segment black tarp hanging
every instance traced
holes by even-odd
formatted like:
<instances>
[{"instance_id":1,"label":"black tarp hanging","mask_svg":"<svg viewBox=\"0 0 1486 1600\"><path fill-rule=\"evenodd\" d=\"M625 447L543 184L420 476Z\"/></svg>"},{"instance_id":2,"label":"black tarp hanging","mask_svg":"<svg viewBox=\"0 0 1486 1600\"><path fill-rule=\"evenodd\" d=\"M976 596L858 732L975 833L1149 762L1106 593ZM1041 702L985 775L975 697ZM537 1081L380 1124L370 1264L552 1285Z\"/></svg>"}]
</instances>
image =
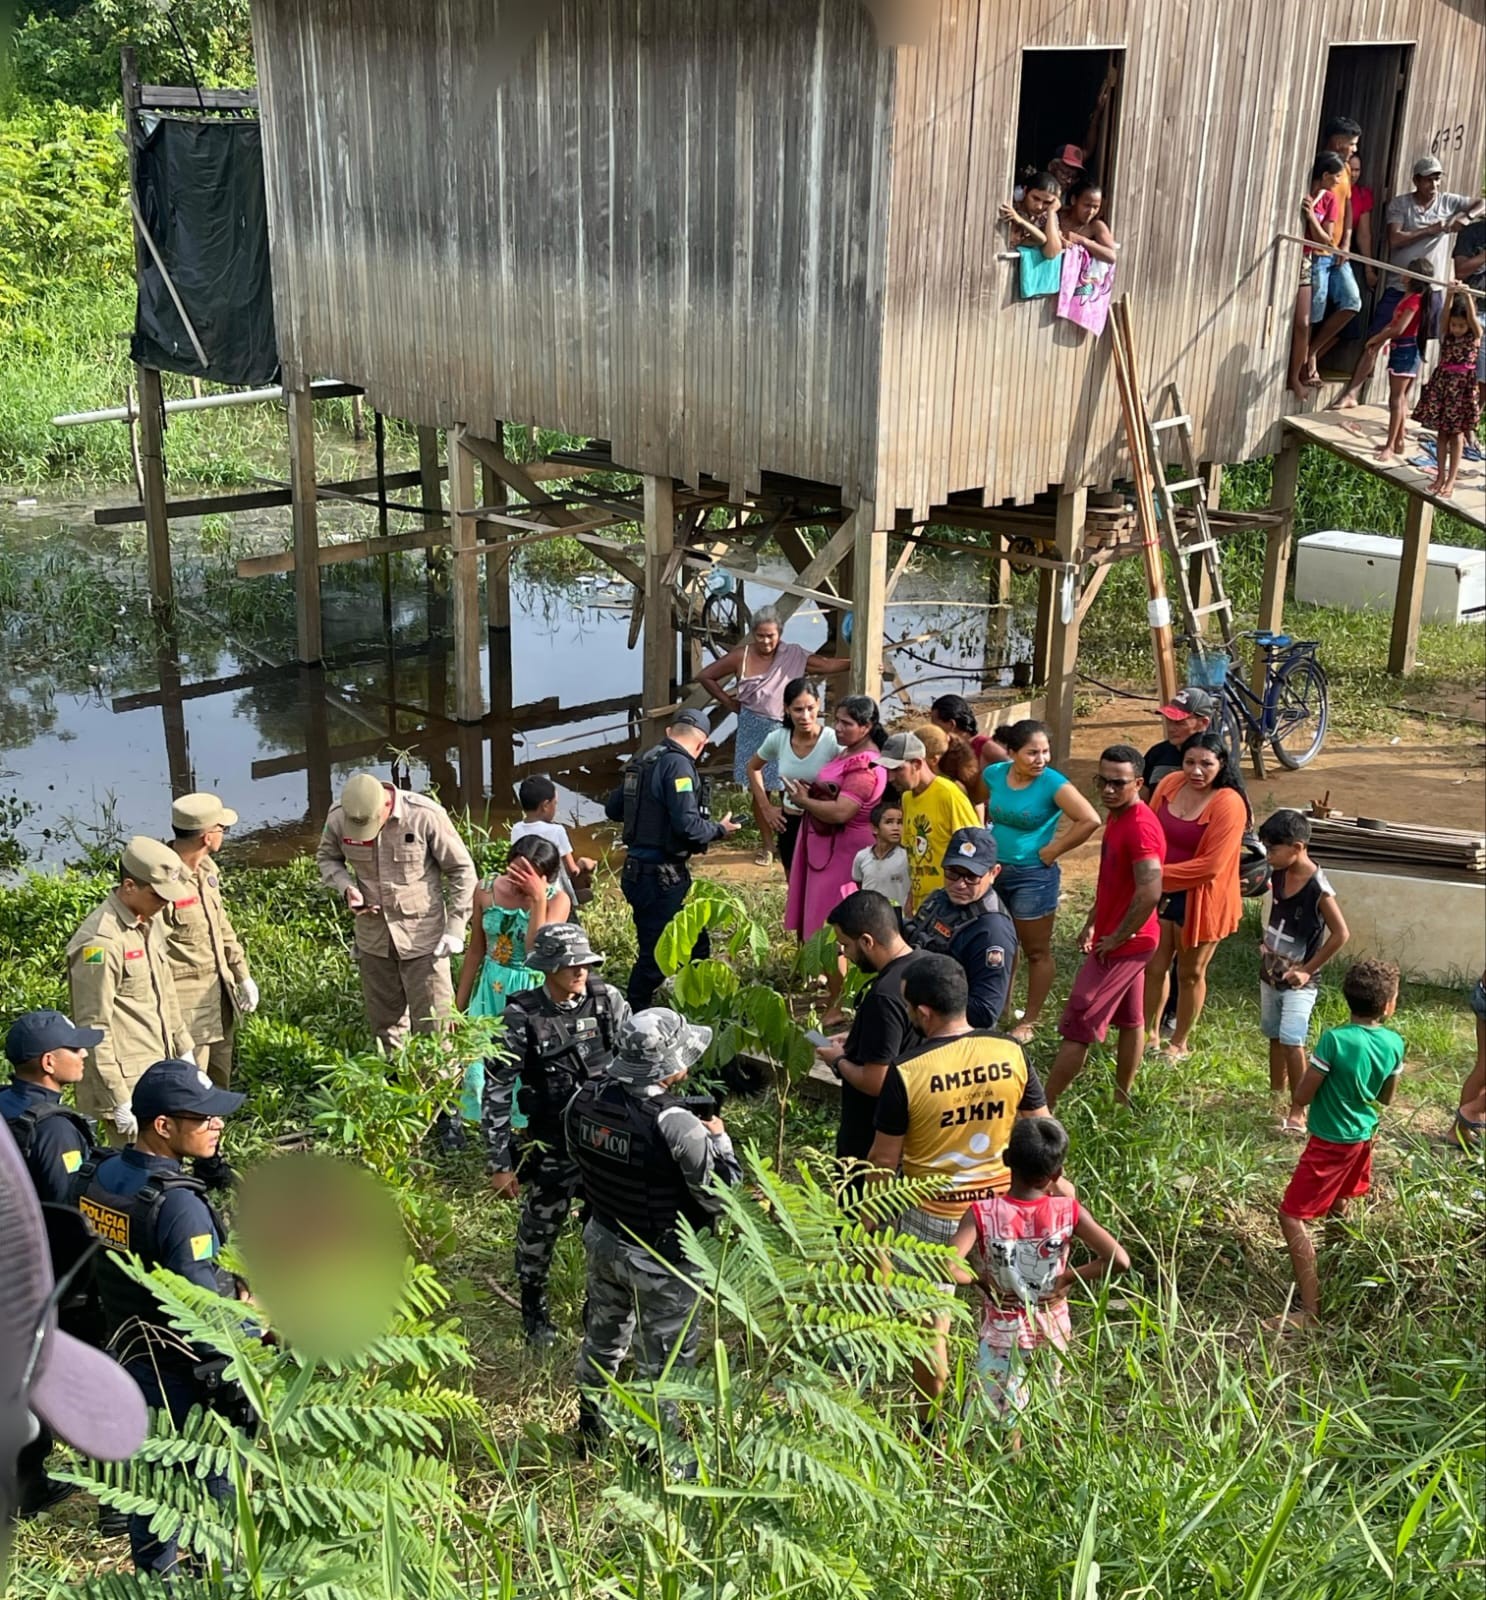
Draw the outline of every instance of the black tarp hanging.
<instances>
[{"instance_id":1,"label":"black tarp hanging","mask_svg":"<svg viewBox=\"0 0 1486 1600\"><path fill-rule=\"evenodd\" d=\"M261 385L278 381L279 367L273 311L260 126L255 119L160 119L140 137L136 155L136 186L141 217L205 355L204 366L154 255L147 247L142 251L132 358L138 364L231 385Z\"/></svg>"}]
</instances>

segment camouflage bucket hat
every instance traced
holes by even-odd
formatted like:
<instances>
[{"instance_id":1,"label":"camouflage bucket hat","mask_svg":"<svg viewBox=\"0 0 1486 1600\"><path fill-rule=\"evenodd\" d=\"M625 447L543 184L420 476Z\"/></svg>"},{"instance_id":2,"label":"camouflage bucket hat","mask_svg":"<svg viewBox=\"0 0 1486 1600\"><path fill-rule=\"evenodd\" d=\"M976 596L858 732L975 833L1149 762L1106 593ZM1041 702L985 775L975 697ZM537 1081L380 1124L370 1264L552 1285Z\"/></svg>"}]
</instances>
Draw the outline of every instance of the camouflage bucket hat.
<instances>
[{"instance_id":1,"label":"camouflage bucket hat","mask_svg":"<svg viewBox=\"0 0 1486 1600\"><path fill-rule=\"evenodd\" d=\"M632 1084L656 1083L694 1065L702 1057L712 1040L712 1028L689 1023L675 1011L656 1007L633 1014L622 1023L618 1031L615 1059L608 1070L611 1076Z\"/></svg>"},{"instance_id":2,"label":"camouflage bucket hat","mask_svg":"<svg viewBox=\"0 0 1486 1600\"><path fill-rule=\"evenodd\" d=\"M587 934L580 926L569 922L546 925L540 930L526 959L526 965L537 972L550 973L565 967L597 967L602 965L605 958L593 950Z\"/></svg>"}]
</instances>

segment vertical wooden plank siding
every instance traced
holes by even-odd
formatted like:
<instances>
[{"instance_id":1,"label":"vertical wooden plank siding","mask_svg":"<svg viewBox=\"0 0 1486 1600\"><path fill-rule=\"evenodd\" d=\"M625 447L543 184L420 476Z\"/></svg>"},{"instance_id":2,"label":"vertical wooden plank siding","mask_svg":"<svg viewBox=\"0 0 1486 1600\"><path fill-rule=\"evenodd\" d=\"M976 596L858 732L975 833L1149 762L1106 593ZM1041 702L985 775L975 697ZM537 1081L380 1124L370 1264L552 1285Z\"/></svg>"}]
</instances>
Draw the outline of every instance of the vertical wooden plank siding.
<instances>
[{"instance_id":1,"label":"vertical wooden plank siding","mask_svg":"<svg viewBox=\"0 0 1486 1600\"><path fill-rule=\"evenodd\" d=\"M922 46L882 49L861 0L557 0L542 11L496 0L254 0L277 320L286 383L331 375L365 386L371 404L425 426L538 424L611 441L614 459L638 471L695 482L705 472L745 494L769 471L839 486L845 504L872 499L885 526L969 490L988 503L1026 502L1056 485L1103 487L1128 470L1104 349L1041 302L1019 303L995 210L1011 190L1022 53L1028 48L1124 51L1116 168L1106 201L1122 247L1117 288L1132 298L1141 370L1154 389L1178 377L1194 412L1200 457L1231 462L1275 449L1284 412L1284 348L1298 247L1272 244L1293 222L1318 127L1329 46L1372 42L1414 47L1396 172L1367 171L1381 203L1440 129L1450 128L1449 182L1469 190L1486 154L1486 32L1479 0L1081 0L938 0L936 29Z\"/></svg>"}]
</instances>

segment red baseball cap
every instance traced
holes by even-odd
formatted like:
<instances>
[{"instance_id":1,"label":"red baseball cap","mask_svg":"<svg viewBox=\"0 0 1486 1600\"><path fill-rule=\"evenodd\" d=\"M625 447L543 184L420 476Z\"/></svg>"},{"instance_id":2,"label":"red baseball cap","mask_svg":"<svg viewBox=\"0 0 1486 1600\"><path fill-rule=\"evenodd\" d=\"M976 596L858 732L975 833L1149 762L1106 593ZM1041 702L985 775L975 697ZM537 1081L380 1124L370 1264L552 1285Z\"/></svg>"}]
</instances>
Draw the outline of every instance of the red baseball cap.
<instances>
[{"instance_id":1,"label":"red baseball cap","mask_svg":"<svg viewBox=\"0 0 1486 1600\"><path fill-rule=\"evenodd\" d=\"M1082 147L1068 142L1056 148L1050 159L1079 170L1083 170L1085 163L1085 153Z\"/></svg>"}]
</instances>

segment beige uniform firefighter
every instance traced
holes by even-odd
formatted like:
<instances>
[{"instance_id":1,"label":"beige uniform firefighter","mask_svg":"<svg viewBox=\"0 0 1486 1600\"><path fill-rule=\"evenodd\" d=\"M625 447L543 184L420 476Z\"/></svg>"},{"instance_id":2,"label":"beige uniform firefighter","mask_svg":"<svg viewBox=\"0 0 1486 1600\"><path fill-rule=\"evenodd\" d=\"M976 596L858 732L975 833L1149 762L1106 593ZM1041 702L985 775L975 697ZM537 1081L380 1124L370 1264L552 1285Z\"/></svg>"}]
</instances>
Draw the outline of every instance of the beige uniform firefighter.
<instances>
[{"instance_id":1,"label":"beige uniform firefighter","mask_svg":"<svg viewBox=\"0 0 1486 1600\"><path fill-rule=\"evenodd\" d=\"M157 916L166 905L191 892L174 851L155 840L137 835L121 854L119 884L74 934L66 950L73 1017L79 1026L102 1028L105 1038L88 1053L84 1073L76 1093L78 1109L111 1123L108 1130L115 1143L132 1139L137 1130L130 1105L134 1084L157 1060L194 1057L194 1041L182 1017L166 953L167 935Z\"/></svg>"},{"instance_id":2,"label":"beige uniform firefighter","mask_svg":"<svg viewBox=\"0 0 1486 1600\"><path fill-rule=\"evenodd\" d=\"M387 1049L396 1048L408 1031L429 1032L453 1009L448 956L462 948L478 876L474 863L443 807L428 798L400 790L368 773L357 773L347 782L339 804L330 809L316 857L323 881L343 897L355 916L356 951L369 1026Z\"/></svg>"},{"instance_id":3,"label":"beige uniform firefighter","mask_svg":"<svg viewBox=\"0 0 1486 1600\"><path fill-rule=\"evenodd\" d=\"M172 806L173 848L188 884L188 893L161 913L160 919L167 932L167 951L180 1009L196 1046L195 1062L222 1089L230 1084L237 1019L256 1010L259 996L245 956L223 902L219 871L214 858L222 847L226 831L239 817L214 794L196 793L178 798Z\"/></svg>"}]
</instances>

